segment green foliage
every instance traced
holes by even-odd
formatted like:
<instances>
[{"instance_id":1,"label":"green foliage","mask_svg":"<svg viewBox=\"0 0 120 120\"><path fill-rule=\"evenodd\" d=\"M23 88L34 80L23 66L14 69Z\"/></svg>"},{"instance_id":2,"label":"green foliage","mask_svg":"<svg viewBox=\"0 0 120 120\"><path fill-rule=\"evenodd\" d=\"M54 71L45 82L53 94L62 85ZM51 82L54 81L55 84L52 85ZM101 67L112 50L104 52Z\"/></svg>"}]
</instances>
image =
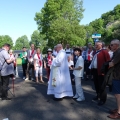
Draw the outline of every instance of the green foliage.
<instances>
[{"instance_id":1,"label":"green foliage","mask_svg":"<svg viewBox=\"0 0 120 120\"><path fill-rule=\"evenodd\" d=\"M115 38L120 39L120 4L116 6L115 5L114 9L101 15L101 18L95 20L91 22L90 23L90 24L85 26L86 31L87 33L89 30L90 35L92 31L92 34L96 33L100 33L102 36L101 40L102 40L107 44L109 44L111 40Z\"/></svg>"},{"instance_id":2,"label":"green foliage","mask_svg":"<svg viewBox=\"0 0 120 120\"><path fill-rule=\"evenodd\" d=\"M117 20L120 20L120 4L118 4L118 5L114 7L114 9L106 13L102 14L101 18L104 20L104 26L105 28L107 24L111 22L113 22Z\"/></svg>"},{"instance_id":3,"label":"green foliage","mask_svg":"<svg viewBox=\"0 0 120 120\"><path fill-rule=\"evenodd\" d=\"M16 40L14 48L14 50L20 50L24 47L29 48L29 41L26 35L24 35L20 37Z\"/></svg>"},{"instance_id":4,"label":"green foliage","mask_svg":"<svg viewBox=\"0 0 120 120\"><path fill-rule=\"evenodd\" d=\"M12 49L13 45L13 41L11 37L7 35L2 35L4 36L0 36L0 48L6 43L10 44Z\"/></svg>"},{"instance_id":5,"label":"green foliage","mask_svg":"<svg viewBox=\"0 0 120 120\"><path fill-rule=\"evenodd\" d=\"M31 39L30 44L33 43L34 43L36 47L40 47L41 49L42 51L46 45L47 41L43 39L45 38L45 36L41 34L40 33L38 30L35 30L31 36Z\"/></svg>"},{"instance_id":6,"label":"green foliage","mask_svg":"<svg viewBox=\"0 0 120 120\"><path fill-rule=\"evenodd\" d=\"M85 44L85 39L84 41L86 34L84 28L85 27L80 26L79 23L83 17L83 14L82 14L84 10L82 6L83 2L82 0L47 0L47 1L41 11L41 12L36 13L35 18L36 23L37 21L39 31L44 35L45 35L45 39L48 40L48 47L52 47L57 44L60 43L62 43L64 46L67 42L68 43L71 45L77 44L81 45Z\"/></svg>"},{"instance_id":7,"label":"green foliage","mask_svg":"<svg viewBox=\"0 0 120 120\"><path fill-rule=\"evenodd\" d=\"M94 31L92 32L97 33L98 33L102 34L103 32L103 25L104 21L100 18L98 19L97 19L94 21L90 23L90 27L91 25L93 29L94 27Z\"/></svg>"},{"instance_id":8,"label":"green foliage","mask_svg":"<svg viewBox=\"0 0 120 120\"><path fill-rule=\"evenodd\" d=\"M61 44L66 45L68 42L71 45L84 45L85 43L84 38L86 34L85 29L84 31L84 27L80 26L77 22L73 22L70 24L69 20L66 20L62 17L54 21L53 22L50 27L49 38L50 38L49 43L49 45L53 47L53 45L56 45L58 43L63 43ZM60 24L61 23L63 24Z\"/></svg>"},{"instance_id":9,"label":"green foliage","mask_svg":"<svg viewBox=\"0 0 120 120\"><path fill-rule=\"evenodd\" d=\"M120 20L120 4L118 5L115 7L114 6L114 11L113 9L115 16L115 20Z\"/></svg>"},{"instance_id":10,"label":"green foliage","mask_svg":"<svg viewBox=\"0 0 120 120\"><path fill-rule=\"evenodd\" d=\"M80 22L83 17L83 13L85 9L84 10L82 4L83 6L83 0L73 0L73 4L75 9L75 13L76 19Z\"/></svg>"}]
</instances>

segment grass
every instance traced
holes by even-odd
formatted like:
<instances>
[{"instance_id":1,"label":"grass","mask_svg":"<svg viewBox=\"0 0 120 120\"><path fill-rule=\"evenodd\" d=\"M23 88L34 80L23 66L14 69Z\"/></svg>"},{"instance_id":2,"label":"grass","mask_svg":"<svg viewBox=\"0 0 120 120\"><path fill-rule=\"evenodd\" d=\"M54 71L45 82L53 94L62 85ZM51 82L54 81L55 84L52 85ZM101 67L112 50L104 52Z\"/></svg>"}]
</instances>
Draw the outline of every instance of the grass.
<instances>
[{"instance_id":1,"label":"grass","mask_svg":"<svg viewBox=\"0 0 120 120\"><path fill-rule=\"evenodd\" d=\"M22 62L21 58L17 58L17 64L18 66L22 64Z\"/></svg>"}]
</instances>

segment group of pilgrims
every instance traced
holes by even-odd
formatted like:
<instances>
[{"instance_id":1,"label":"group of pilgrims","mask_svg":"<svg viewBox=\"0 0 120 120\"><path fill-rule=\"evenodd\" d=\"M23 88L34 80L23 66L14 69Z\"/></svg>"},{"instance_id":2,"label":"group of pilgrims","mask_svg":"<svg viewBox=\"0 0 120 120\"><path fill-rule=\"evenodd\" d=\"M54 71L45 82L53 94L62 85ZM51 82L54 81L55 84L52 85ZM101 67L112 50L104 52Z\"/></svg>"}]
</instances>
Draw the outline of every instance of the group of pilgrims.
<instances>
[{"instance_id":1,"label":"group of pilgrims","mask_svg":"<svg viewBox=\"0 0 120 120\"><path fill-rule=\"evenodd\" d=\"M78 101L83 101L86 99L85 98L81 84L81 80L83 79L86 80L93 79L93 76L90 69L91 63L92 59L93 60L95 52L96 51L94 45L93 47L92 43L88 43L88 45L87 46L79 47L72 47L71 49L69 44L67 44L64 49L62 45L63 44L56 44L58 45L54 46L53 50L50 48L46 51L46 55L42 55L42 52L40 48L36 48L35 50L35 45L33 44L30 45L30 50L27 50L26 47L23 47L22 51L19 56L21 58L22 62L23 75L23 79L26 81L31 80L36 82L37 83L42 82L40 83L44 83L43 76L43 67L46 71L46 75L48 82L48 88L47 93L48 95L53 94L54 96L54 100L60 100L64 97L72 97L73 95L72 84L74 84L76 89L76 92L73 98L74 98ZM109 49L109 45L108 47L105 47L103 42L99 42L102 43L102 49L106 49L107 50L109 55L112 56L113 52ZM10 50L10 57L15 57L11 54L13 54L13 52L14 51ZM31 73L30 71L31 69Z\"/></svg>"},{"instance_id":2,"label":"group of pilgrims","mask_svg":"<svg viewBox=\"0 0 120 120\"><path fill-rule=\"evenodd\" d=\"M35 49L35 45L33 44L30 45L30 49L28 50L24 46L19 56L22 60L23 78L26 82L27 81L31 80L37 82L35 83L40 83L40 82L44 84L45 82L43 79L43 67L46 71L46 76L48 81L47 84L48 85L47 92L48 95L54 95L53 99L57 101L61 100L65 97L72 97L77 101L83 101L85 100L85 96L82 88L81 81L84 80L93 80L94 85L96 93L96 96L92 99L98 101L98 105L100 106L106 103L107 97L106 87L109 83L110 88L112 85L112 90L115 94L116 100L117 98L118 110L117 108L118 113L115 115L112 114L108 117L113 118L117 115L117 118L119 118L120 114L118 114L120 111L119 100L120 96L120 77L119 73L120 67L120 41L116 39L112 40L110 45L106 46L104 42L98 41L93 45L92 43L88 43L87 46L79 47L72 47L71 49L69 44L67 44L64 49L62 44L58 44L54 46L53 50L50 48L47 50L45 55L43 55L41 50L42 49L38 48ZM13 54L12 50L9 51L9 56L14 65L14 71L16 68L16 59ZM73 96L73 90L72 85L74 84L75 86L75 93ZM112 75L112 77L108 76ZM14 76L13 79L15 79ZM109 75L107 74L110 73Z\"/></svg>"}]
</instances>

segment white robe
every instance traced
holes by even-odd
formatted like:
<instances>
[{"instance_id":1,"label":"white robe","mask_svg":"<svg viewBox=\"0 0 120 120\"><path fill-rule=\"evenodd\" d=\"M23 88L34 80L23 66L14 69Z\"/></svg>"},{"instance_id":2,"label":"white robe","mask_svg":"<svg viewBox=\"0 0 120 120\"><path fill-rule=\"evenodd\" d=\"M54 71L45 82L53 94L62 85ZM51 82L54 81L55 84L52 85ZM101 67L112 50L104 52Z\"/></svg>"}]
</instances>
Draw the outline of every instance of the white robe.
<instances>
[{"instance_id":1,"label":"white robe","mask_svg":"<svg viewBox=\"0 0 120 120\"><path fill-rule=\"evenodd\" d=\"M49 80L48 88L47 93L48 95L53 94L55 98L62 98L66 96L72 97L73 96L73 92L71 82L69 70L68 66L68 62L66 54L64 50L60 50L56 57L57 58L54 58L52 62L52 66ZM53 84L52 78L53 80L53 76L55 76L53 72L53 71L57 71L54 73L57 75L56 80L55 86L51 85ZM56 68L57 66L57 70Z\"/></svg>"}]
</instances>

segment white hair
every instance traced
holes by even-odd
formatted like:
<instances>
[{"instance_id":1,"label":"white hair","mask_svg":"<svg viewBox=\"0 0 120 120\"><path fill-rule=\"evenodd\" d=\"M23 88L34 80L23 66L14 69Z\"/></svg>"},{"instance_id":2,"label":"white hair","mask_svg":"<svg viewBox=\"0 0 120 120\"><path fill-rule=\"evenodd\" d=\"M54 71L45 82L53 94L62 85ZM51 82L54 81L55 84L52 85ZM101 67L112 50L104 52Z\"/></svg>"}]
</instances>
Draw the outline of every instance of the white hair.
<instances>
[{"instance_id":1,"label":"white hair","mask_svg":"<svg viewBox=\"0 0 120 120\"><path fill-rule=\"evenodd\" d=\"M98 41L94 43L97 44L97 43L101 45L102 45L104 44L100 41Z\"/></svg>"},{"instance_id":2,"label":"white hair","mask_svg":"<svg viewBox=\"0 0 120 120\"><path fill-rule=\"evenodd\" d=\"M13 53L13 50L11 49L10 48L9 53Z\"/></svg>"},{"instance_id":3,"label":"white hair","mask_svg":"<svg viewBox=\"0 0 120 120\"><path fill-rule=\"evenodd\" d=\"M62 45L63 44L57 44L57 47L63 48Z\"/></svg>"},{"instance_id":4,"label":"white hair","mask_svg":"<svg viewBox=\"0 0 120 120\"><path fill-rule=\"evenodd\" d=\"M70 55L66 58L72 58L72 56Z\"/></svg>"},{"instance_id":5,"label":"white hair","mask_svg":"<svg viewBox=\"0 0 120 120\"><path fill-rule=\"evenodd\" d=\"M120 46L120 41L117 39L115 39L111 41L111 43L116 44Z\"/></svg>"}]
</instances>

